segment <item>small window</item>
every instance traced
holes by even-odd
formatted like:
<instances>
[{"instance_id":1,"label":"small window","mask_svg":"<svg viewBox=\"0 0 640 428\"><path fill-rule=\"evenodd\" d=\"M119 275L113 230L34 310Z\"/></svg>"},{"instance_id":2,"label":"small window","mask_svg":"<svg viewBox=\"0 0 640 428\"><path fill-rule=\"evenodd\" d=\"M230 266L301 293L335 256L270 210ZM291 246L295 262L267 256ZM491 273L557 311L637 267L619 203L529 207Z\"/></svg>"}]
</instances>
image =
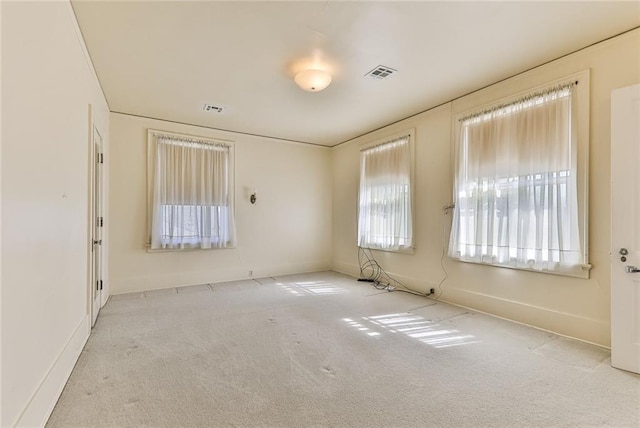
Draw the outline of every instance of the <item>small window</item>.
<instances>
[{"instance_id":1,"label":"small window","mask_svg":"<svg viewBox=\"0 0 640 428\"><path fill-rule=\"evenodd\" d=\"M572 80L533 92L507 103L489 107L460 119L457 140L456 171L454 195L455 207L448 256L464 261L530 270L579 276L588 275L586 251L586 152L587 145L579 142L579 111L589 107L587 102L578 103L578 85L587 90L588 80L583 81Z\"/></svg>"},{"instance_id":2,"label":"small window","mask_svg":"<svg viewBox=\"0 0 640 428\"><path fill-rule=\"evenodd\" d=\"M411 249L413 245L412 208L412 147L413 133L406 133L394 138L362 148L360 154L360 177L358 219L358 247L393 251L405 251Z\"/></svg>"},{"instance_id":3,"label":"small window","mask_svg":"<svg viewBox=\"0 0 640 428\"><path fill-rule=\"evenodd\" d=\"M150 130L148 139L149 195L149 217L150 249L155 250L203 249L232 247L235 243L235 234L233 208L233 147L230 143L167 133Z\"/></svg>"}]
</instances>

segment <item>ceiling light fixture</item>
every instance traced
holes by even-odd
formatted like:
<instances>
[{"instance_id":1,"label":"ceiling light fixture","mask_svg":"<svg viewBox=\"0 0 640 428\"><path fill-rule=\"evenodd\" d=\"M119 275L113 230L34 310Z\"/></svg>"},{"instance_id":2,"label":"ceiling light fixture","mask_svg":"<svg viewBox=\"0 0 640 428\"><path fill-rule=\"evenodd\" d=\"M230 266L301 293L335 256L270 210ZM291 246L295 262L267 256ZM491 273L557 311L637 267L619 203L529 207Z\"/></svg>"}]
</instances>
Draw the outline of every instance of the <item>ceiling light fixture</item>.
<instances>
[{"instance_id":1,"label":"ceiling light fixture","mask_svg":"<svg viewBox=\"0 0 640 428\"><path fill-rule=\"evenodd\" d=\"M302 89L306 91L313 92L321 91L331 84L332 78L331 74L323 70L317 69L307 69L296 74L294 79L297 85Z\"/></svg>"}]
</instances>

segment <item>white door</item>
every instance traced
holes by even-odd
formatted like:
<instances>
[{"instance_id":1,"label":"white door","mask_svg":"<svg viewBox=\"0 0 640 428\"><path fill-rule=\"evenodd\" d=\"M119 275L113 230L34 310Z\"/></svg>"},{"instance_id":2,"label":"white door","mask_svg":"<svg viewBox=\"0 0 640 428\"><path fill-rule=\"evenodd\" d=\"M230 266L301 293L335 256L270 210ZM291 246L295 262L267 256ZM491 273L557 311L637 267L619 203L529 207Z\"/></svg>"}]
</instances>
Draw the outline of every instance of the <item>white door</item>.
<instances>
[{"instance_id":1,"label":"white door","mask_svg":"<svg viewBox=\"0 0 640 428\"><path fill-rule=\"evenodd\" d=\"M612 91L611 112L611 205L612 212L611 309L611 328L612 366L640 374L640 84Z\"/></svg>"},{"instance_id":2,"label":"white door","mask_svg":"<svg viewBox=\"0 0 640 428\"><path fill-rule=\"evenodd\" d=\"M92 326L95 324L102 302L101 298L103 285L102 278L102 251L103 227L104 226L102 197L103 165L104 160L102 150L103 143L102 138L98 131L94 126L92 141L93 162L92 172L92 218L93 222L92 233L92 263L91 300Z\"/></svg>"}]
</instances>

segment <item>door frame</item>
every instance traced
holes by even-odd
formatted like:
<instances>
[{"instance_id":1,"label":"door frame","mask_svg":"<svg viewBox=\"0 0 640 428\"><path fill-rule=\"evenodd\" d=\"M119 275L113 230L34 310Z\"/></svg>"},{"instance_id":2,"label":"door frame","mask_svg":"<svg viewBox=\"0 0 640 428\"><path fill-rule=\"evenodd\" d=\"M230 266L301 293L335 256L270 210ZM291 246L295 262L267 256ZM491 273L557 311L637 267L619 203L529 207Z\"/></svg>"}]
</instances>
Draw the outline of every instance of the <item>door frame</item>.
<instances>
[{"instance_id":1,"label":"door frame","mask_svg":"<svg viewBox=\"0 0 640 428\"><path fill-rule=\"evenodd\" d=\"M101 246L100 258L99 262L102 268L101 278L96 278L95 269L94 244L97 217L96 206L96 197L100 197L102 215L104 218L104 168L101 172L101 188L100 195L96 195L97 159L101 153L96 149L95 138L96 134L101 138L101 152L104 152L104 139L93 118L93 110L91 104L89 104L88 155L88 221L87 225L88 233L88 284L87 309L91 325L93 327L100 309L106 301L104 294L104 287L100 290L96 290L95 285L96 281L104 279L104 245ZM94 304L96 298L100 300L96 310ZM102 228L101 238L104 243L104 228Z\"/></svg>"}]
</instances>

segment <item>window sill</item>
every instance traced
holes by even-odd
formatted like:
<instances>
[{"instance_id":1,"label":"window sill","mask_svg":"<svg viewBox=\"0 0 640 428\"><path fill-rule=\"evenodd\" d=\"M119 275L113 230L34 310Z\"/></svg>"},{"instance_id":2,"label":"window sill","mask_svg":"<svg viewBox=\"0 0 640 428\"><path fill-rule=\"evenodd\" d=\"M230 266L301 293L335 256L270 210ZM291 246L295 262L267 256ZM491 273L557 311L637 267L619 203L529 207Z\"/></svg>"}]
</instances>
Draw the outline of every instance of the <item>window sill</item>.
<instances>
[{"instance_id":1,"label":"window sill","mask_svg":"<svg viewBox=\"0 0 640 428\"><path fill-rule=\"evenodd\" d=\"M555 271L539 269L514 266L503 264L482 262L452 257L448 256L450 260L477 265L488 266L486 267L504 268L514 270L545 274L583 279L590 279L590 271L592 268L592 264L585 264L578 266L572 270L560 271Z\"/></svg>"},{"instance_id":2,"label":"window sill","mask_svg":"<svg viewBox=\"0 0 640 428\"><path fill-rule=\"evenodd\" d=\"M172 253L187 252L200 251L221 250L225 250L236 249L236 246L232 246L220 248L216 247L208 248L180 248L172 249L174 248L156 249L152 249L150 244L145 244L145 248L147 253Z\"/></svg>"},{"instance_id":3,"label":"window sill","mask_svg":"<svg viewBox=\"0 0 640 428\"><path fill-rule=\"evenodd\" d=\"M396 250L392 249L384 249L373 247L367 247L357 246L360 248L371 251L376 251L392 253L407 254L411 255L415 254L415 248L414 246L410 247L408 247Z\"/></svg>"}]
</instances>

